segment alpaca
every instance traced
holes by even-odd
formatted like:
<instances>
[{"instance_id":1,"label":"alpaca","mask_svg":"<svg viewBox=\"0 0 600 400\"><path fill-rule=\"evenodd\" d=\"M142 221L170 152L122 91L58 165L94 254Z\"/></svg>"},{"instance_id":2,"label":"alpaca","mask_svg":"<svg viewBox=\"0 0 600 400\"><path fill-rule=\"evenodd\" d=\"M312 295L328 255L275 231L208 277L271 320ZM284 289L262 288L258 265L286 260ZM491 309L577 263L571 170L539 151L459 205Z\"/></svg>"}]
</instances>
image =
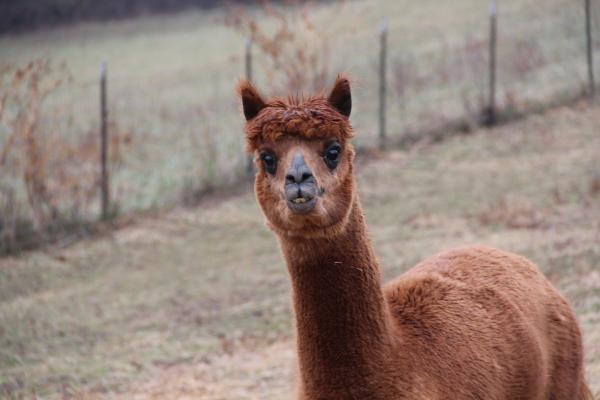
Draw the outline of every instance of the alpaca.
<instances>
[{"instance_id":1,"label":"alpaca","mask_svg":"<svg viewBox=\"0 0 600 400\"><path fill-rule=\"evenodd\" d=\"M584 380L581 334L572 309L533 263L520 256L484 246L455 249L430 257L383 287L380 269L369 239L353 173L354 150L349 140L354 134L349 122L352 101L349 80L339 76L328 96L265 100L249 82L242 81L238 88L246 121L245 129L247 150L254 154L257 168L255 192L268 226L277 236L291 279L299 368L298 399L374 399L526 399L583 400L592 398Z\"/></svg>"}]
</instances>

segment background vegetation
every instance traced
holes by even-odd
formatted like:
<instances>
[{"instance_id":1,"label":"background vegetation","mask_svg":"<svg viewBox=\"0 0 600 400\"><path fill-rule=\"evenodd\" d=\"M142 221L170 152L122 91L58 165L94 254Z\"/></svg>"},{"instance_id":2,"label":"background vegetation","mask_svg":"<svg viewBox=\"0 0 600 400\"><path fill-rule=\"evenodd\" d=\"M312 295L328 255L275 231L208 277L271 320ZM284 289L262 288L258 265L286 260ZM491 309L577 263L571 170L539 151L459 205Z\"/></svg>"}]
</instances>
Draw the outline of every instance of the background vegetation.
<instances>
[{"instance_id":1,"label":"background vegetation","mask_svg":"<svg viewBox=\"0 0 600 400\"><path fill-rule=\"evenodd\" d=\"M102 60L108 62L108 93L113 214L168 207L182 202L191 203L216 188L229 187L246 178L247 157L243 154L240 113L232 88L244 73L246 39L253 39L253 79L268 95L324 88L340 70L353 76L356 102L362 106L351 118L355 128L363 134L356 140L359 147L376 146L377 132L379 31L383 20L389 28L388 130L391 143L412 143L428 132L435 135L457 129L471 130L481 122L482 110L487 106L488 46L488 5L476 0L461 0L446 8L433 1L420 2L396 1L301 4L286 8L267 5L257 9L238 6L163 16L148 16L116 22L92 23L0 38L2 93L11 93L14 81L25 82L19 71L30 70L29 78L36 76L61 83L40 99L22 83L20 100L11 97L0 125L0 147L14 154L5 160L0 187L5 201L0 226L3 251L31 246L55 235L63 225L83 232L99 214L97 175L99 170L91 145L98 145L99 119L99 71ZM499 6L498 103L505 116L516 115L579 96L586 86L586 72L583 3L564 0L547 0L542 7L534 0L504 0ZM25 159L34 142L43 161L33 164L39 171L28 174L9 160ZM34 107L30 132L25 129L23 107ZM592 2L595 38L600 28L598 3ZM71 182L79 165L88 165L79 182ZM66 187L61 196L52 196L52 188ZM32 188L41 192L35 195L45 201L32 201ZM39 184L28 187L33 176ZM29 145L14 145L29 140Z\"/></svg>"}]
</instances>

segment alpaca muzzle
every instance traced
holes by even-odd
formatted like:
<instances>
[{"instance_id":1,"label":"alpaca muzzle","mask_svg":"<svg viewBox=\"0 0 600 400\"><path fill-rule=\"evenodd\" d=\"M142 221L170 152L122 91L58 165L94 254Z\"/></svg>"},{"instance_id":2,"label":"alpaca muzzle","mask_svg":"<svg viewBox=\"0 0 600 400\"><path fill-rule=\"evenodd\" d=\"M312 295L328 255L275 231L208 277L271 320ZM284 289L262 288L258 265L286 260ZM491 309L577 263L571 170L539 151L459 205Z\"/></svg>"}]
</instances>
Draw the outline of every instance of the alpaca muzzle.
<instances>
[{"instance_id":1,"label":"alpaca muzzle","mask_svg":"<svg viewBox=\"0 0 600 400\"><path fill-rule=\"evenodd\" d=\"M288 208L293 212L297 214L306 214L313 210L317 201L317 185L313 182L309 183L297 184L286 184L285 193Z\"/></svg>"}]
</instances>

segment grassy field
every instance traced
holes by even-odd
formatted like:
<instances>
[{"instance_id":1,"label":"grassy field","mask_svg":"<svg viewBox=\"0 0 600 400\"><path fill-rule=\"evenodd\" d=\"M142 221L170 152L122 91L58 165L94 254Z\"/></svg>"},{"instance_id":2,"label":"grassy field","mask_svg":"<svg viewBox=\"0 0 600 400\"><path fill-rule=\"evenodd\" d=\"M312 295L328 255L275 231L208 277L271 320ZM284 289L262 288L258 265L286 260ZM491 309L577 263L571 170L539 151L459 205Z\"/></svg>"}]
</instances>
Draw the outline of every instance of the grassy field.
<instances>
[{"instance_id":1,"label":"grassy field","mask_svg":"<svg viewBox=\"0 0 600 400\"><path fill-rule=\"evenodd\" d=\"M274 237L266 228L251 191L233 198L208 200L196 209L182 209L144 218L114 232L61 249L54 248L0 260L0 398L26 397L67 398L179 399L192 397L206 399L280 399L289 397L293 385L294 363L288 277ZM532 259L574 306L585 335L587 375L594 392L600 395L600 171L597 158L600 153L600 106L581 106L559 109L505 126L452 138L440 144L420 146L411 152L390 151L359 165L358 181L372 236L387 279L394 277L428 255L453 246L482 243L521 253Z\"/></svg>"},{"instance_id":2,"label":"grassy field","mask_svg":"<svg viewBox=\"0 0 600 400\"><path fill-rule=\"evenodd\" d=\"M113 171L113 196L121 211L145 209L171 205L211 185L223 185L238 179L244 168L239 107L233 95L234 84L244 73L243 53L246 38L224 24L225 12L219 10L203 13L193 11L171 16L147 17L110 23L90 23L15 36L0 36L1 61L21 65L35 58L48 57L56 63L66 62L74 81L54 94L47 104L45 122L62 124L60 133L72 138L98 130L98 77L101 60L108 62L110 116L118 132L125 133L129 138L123 149L124 159ZM405 133L443 126L454 118L478 112L485 94L488 21L487 3L476 0L454 1L451 7L441 7L437 1L361 1L315 7L310 13L313 24L319 28L319 39L312 42L313 46L328 45L328 74L332 78L340 71L348 72L354 80L356 102L362 104L362 110L351 117L363 136L357 140L363 145L374 145L377 133L378 32L383 19L389 24L389 133L396 140ZM581 90L585 77L582 6L566 0L546 0L542 8L535 0L505 0L499 9L499 104L504 107L522 108L530 102L545 101ZM266 77L267 58L255 49L255 81L269 93L275 86ZM271 33L278 24L255 11L256 19ZM0 125L0 147L6 133ZM398 95L398 85L404 85L403 96ZM594 5L594 18L599 20L600 14Z\"/></svg>"}]
</instances>

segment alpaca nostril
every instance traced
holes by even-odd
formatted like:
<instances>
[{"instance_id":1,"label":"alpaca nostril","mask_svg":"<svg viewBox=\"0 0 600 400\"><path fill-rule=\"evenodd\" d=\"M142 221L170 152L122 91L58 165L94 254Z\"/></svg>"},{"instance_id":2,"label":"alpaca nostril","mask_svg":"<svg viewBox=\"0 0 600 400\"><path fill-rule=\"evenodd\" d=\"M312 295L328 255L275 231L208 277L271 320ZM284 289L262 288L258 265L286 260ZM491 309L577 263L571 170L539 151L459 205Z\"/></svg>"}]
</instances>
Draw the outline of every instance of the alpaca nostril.
<instances>
[{"instance_id":1,"label":"alpaca nostril","mask_svg":"<svg viewBox=\"0 0 600 400\"><path fill-rule=\"evenodd\" d=\"M313 176L311 172L303 172L302 175L301 179L301 183L306 181L310 179Z\"/></svg>"},{"instance_id":2,"label":"alpaca nostril","mask_svg":"<svg viewBox=\"0 0 600 400\"><path fill-rule=\"evenodd\" d=\"M312 172L304 170L305 171L295 171L292 173L288 173L285 177L286 184L300 184L305 182L311 179L313 176Z\"/></svg>"}]
</instances>

